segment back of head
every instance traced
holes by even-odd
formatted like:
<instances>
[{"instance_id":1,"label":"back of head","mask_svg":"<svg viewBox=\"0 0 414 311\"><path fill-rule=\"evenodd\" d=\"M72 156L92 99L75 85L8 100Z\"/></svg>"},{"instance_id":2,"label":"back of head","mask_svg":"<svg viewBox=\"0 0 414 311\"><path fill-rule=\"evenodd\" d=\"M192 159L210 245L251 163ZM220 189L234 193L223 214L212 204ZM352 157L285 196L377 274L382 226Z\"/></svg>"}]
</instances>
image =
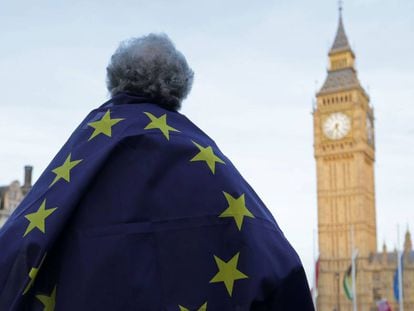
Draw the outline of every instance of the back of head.
<instances>
[{"instance_id":1,"label":"back of head","mask_svg":"<svg viewBox=\"0 0 414 311\"><path fill-rule=\"evenodd\" d=\"M121 92L128 92L142 96L147 97L162 106L168 109L179 110L182 100L186 98L191 89L194 74L182 53L177 50L166 34L150 34L148 35L123 41L113 55L107 68L107 87L112 97Z\"/></svg>"}]
</instances>

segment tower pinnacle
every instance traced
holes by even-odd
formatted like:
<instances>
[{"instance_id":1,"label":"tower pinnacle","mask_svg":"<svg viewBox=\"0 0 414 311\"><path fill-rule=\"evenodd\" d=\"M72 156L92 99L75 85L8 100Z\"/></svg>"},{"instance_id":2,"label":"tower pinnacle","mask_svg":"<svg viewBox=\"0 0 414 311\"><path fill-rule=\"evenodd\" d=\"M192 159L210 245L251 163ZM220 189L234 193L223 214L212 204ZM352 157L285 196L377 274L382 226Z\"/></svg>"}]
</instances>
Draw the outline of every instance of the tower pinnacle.
<instances>
[{"instance_id":1,"label":"tower pinnacle","mask_svg":"<svg viewBox=\"0 0 414 311\"><path fill-rule=\"evenodd\" d=\"M412 250L412 243L410 231L409 232L408 227L405 235L404 246L404 252L406 253L410 253Z\"/></svg>"},{"instance_id":2,"label":"tower pinnacle","mask_svg":"<svg viewBox=\"0 0 414 311\"><path fill-rule=\"evenodd\" d=\"M349 51L353 52L348 41L343 24L342 13L342 4L340 0L339 7L339 17L338 26L335 38L332 46L330 52L330 54L342 51Z\"/></svg>"},{"instance_id":3,"label":"tower pinnacle","mask_svg":"<svg viewBox=\"0 0 414 311\"><path fill-rule=\"evenodd\" d=\"M329 56L329 64L328 75L323 85L318 94L319 95L355 88L362 89L365 95L366 94L360 84L356 73L355 64L355 55L348 41L343 24L342 11L342 1L338 1L339 13L339 17L337 31L331 48L328 54Z\"/></svg>"}]
</instances>

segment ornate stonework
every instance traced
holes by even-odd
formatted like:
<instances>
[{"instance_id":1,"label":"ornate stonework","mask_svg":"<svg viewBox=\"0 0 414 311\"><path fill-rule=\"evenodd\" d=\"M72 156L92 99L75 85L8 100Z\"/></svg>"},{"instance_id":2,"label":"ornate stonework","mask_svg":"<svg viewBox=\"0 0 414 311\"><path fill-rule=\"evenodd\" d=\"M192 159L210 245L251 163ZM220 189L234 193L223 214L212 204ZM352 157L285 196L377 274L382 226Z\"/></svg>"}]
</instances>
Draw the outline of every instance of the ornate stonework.
<instances>
[{"instance_id":1,"label":"ornate stonework","mask_svg":"<svg viewBox=\"0 0 414 311\"><path fill-rule=\"evenodd\" d=\"M10 185L6 186L0 186L0 227L3 225L11 214L20 203L23 199L25 195L29 192L32 186L32 166L25 166L25 177L23 186L22 187L19 181L13 181Z\"/></svg>"},{"instance_id":2,"label":"ornate stonework","mask_svg":"<svg viewBox=\"0 0 414 311\"><path fill-rule=\"evenodd\" d=\"M377 253L377 239L374 172L375 152L374 125L374 112L368 95L360 84L355 67L355 55L348 42L340 15L337 34L329 54L330 64L326 80L321 89L316 95L317 105L314 111L314 152L317 170L317 187L318 209L319 265L318 297L317 302L318 310L327 311L338 310L352 310L352 302L347 298L343 289L343 277L351 262L352 247L351 238L353 230L354 249L358 249L356 286L358 310L363 311L377 310L375 302L383 298L388 300L395 310L397 306L393 292L393 279L397 263L397 252L388 253L386 248L381 252ZM404 278L405 310L414 310L414 256L410 239L405 248Z\"/></svg>"}]
</instances>

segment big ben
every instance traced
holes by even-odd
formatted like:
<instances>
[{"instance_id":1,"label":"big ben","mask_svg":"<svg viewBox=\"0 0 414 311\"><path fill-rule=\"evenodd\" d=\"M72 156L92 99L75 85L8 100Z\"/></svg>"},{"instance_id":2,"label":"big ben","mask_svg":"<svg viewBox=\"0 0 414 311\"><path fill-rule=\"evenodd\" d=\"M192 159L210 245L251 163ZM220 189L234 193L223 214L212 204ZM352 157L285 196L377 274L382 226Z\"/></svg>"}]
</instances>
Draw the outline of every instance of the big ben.
<instances>
[{"instance_id":1,"label":"big ben","mask_svg":"<svg viewBox=\"0 0 414 311\"><path fill-rule=\"evenodd\" d=\"M357 248L359 262L368 261L369 257L377 251L375 195L374 176L375 149L374 128L374 115L369 96L359 82L355 65L355 54L349 43L344 29L341 11L335 39L329 52L329 66L325 82L316 95L317 105L314 111L314 154L316 162L317 178L319 256L319 291L318 304L319 310L351 310L351 304L342 293L342 276L349 266L352 252ZM366 300L372 301L371 294L366 297L360 293L361 304ZM357 284L360 288L364 284Z\"/></svg>"}]
</instances>

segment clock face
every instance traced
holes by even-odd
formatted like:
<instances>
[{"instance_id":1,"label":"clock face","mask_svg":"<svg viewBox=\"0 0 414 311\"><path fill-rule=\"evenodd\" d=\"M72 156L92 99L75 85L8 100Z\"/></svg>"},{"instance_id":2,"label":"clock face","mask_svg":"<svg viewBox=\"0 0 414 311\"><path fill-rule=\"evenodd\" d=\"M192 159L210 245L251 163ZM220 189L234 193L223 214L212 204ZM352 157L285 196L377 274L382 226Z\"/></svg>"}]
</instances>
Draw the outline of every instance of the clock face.
<instances>
[{"instance_id":1,"label":"clock face","mask_svg":"<svg viewBox=\"0 0 414 311\"><path fill-rule=\"evenodd\" d=\"M374 141L374 131L372 122L370 118L370 117L367 116L366 121L366 127L368 143L372 145L373 145Z\"/></svg>"},{"instance_id":2,"label":"clock face","mask_svg":"<svg viewBox=\"0 0 414 311\"><path fill-rule=\"evenodd\" d=\"M351 121L349 117L345 114L340 112L336 112L338 113L333 113L329 115L323 124L323 131L326 136L330 139L335 140L341 139L347 135L351 128Z\"/></svg>"}]
</instances>

